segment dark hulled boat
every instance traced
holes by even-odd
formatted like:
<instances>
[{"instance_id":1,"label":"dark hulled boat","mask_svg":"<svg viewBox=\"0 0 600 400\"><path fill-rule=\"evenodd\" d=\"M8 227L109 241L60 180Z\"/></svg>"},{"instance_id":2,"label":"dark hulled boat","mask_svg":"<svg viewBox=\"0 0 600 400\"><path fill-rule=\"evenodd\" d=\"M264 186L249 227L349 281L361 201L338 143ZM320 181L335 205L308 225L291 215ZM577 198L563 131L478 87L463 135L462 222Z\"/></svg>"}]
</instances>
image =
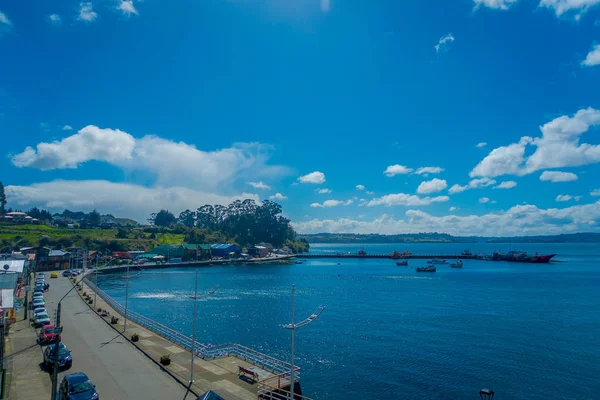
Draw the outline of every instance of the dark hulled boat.
<instances>
[{"instance_id":1,"label":"dark hulled boat","mask_svg":"<svg viewBox=\"0 0 600 400\"><path fill-rule=\"evenodd\" d=\"M549 263L552 258L556 256L556 254L540 255L537 252L534 256L530 256L525 252L511 251L505 254L497 252L493 253L491 259L489 260L496 261L521 262L526 263Z\"/></svg>"}]
</instances>

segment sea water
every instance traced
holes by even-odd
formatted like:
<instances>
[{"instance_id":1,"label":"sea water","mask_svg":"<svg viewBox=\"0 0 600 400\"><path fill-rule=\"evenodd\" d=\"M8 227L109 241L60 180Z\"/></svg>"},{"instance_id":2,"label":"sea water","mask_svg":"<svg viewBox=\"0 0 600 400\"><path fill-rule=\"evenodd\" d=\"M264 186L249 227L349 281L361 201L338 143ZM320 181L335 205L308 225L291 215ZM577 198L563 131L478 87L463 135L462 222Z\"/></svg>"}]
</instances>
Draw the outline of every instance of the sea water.
<instances>
[{"instance_id":1,"label":"sea water","mask_svg":"<svg viewBox=\"0 0 600 400\"><path fill-rule=\"evenodd\" d=\"M301 383L305 395L317 399L478 399L480 388L487 387L496 390L496 399L600 399L600 246L596 244L363 244L317 244L311 246L311 252L346 253L363 249L371 254L407 250L417 254L458 254L468 248L474 253L498 251L523 250L533 254L557 253L556 262L545 265L465 260L462 270L439 264L436 273L416 273L415 267L424 265L426 260L409 260L410 267L400 267L390 259L314 259L299 265L264 265L200 267L198 289L204 291L220 285L217 294L198 302L198 340L207 344L235 342L284 360L290 358L290 332L280 327L291 320L291 285L296 286L296 321L308 316L320 305L328 307L319 319L296 332L294 363L302 368ZM195 268L170 268L146 271L130 280L128 305L131 309L191 336L193 303ZM125 299L125 282L117 275L101 277L99 285L121 304Z\"/></svg>"}]
</instances>

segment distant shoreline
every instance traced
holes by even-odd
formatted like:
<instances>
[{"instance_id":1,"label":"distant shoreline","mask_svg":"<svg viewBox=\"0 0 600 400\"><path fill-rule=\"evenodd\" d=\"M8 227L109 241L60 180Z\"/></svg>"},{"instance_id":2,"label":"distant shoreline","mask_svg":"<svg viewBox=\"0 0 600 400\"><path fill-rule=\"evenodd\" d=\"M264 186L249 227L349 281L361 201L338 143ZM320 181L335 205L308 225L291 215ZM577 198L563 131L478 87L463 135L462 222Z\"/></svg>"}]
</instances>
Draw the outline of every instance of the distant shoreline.
<instances>
[{"instance_id":1,"label":"distant shoreline","mask_svg":"<svg viewBox=\"0 0 600 400\"><path fill-rule=\"evenodd\" d=\"M318 234L299 234L298 237L306 240L311 244L325 243L338 244L401 244L434 243L442 244L451 243L462 243L466 244L481 243L600 243L600 233L579 233L541 236L495 237L459 236L454 236L446 234L434 233L405 234L393 235L365 234L340 234L320 233Z\"/></svg>"}]
</instances>

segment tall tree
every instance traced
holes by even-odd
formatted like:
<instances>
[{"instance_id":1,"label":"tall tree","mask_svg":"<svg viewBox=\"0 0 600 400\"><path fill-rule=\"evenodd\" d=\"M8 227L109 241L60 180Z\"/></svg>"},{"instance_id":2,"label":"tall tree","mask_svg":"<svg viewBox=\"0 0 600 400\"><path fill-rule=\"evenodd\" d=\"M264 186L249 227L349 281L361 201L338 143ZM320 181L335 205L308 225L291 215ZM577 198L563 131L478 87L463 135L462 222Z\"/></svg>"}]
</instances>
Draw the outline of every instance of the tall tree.
<instances>
[{"instance_id":1,"label":"tall tree","mask_svg":"<svg viewBox=\"0 0 600 400\"><path fill-rule=\"evenodd\" d=\"M196 220L196 213L187 209L179 214L178 221L180 223L187 227L191 228L195 226Z\"/></svg>"},{"instance_id":2,"label":"tall tree","mask_svg":"<svg viewBox=\"0 0 600 400\"><path fill-rule=\"evenodd\" d=\"M6 209L5 209L7 202L4 187L3 183L0 180L0 215L4 215L6 213Z\"/></svg>"},{"instance_id":3,"label":"tall tree","mask_svg":"<svg viewBox=\"0 0 600 400\"><path fill-rule=\"evenodd\" d=\"M172 213L167 210L160 210L154 217L153 224L160 227L166 227L174 225L176 222L176 218Z\"/></svg>"}]
</instances>

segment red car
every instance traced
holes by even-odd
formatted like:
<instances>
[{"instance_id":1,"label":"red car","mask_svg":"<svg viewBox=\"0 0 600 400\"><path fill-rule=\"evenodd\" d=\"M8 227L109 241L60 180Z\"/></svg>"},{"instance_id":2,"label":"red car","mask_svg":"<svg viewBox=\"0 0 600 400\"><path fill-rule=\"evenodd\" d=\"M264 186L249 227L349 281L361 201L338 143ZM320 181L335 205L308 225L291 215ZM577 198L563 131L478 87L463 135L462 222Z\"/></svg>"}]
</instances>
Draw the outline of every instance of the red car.
<instances>
[{"instance_id":1,"label":"red car","mask_svg":"<svg viewBox=\"0 0 600 400\"><path fill-rule=\"evenodd\" d=\"M56 335L55 330L55 325L44 325L39 334L39 343L42 344L46 344L55 343L60 337L61 339L60 335Z\"/></svg>"}]
</instances>

